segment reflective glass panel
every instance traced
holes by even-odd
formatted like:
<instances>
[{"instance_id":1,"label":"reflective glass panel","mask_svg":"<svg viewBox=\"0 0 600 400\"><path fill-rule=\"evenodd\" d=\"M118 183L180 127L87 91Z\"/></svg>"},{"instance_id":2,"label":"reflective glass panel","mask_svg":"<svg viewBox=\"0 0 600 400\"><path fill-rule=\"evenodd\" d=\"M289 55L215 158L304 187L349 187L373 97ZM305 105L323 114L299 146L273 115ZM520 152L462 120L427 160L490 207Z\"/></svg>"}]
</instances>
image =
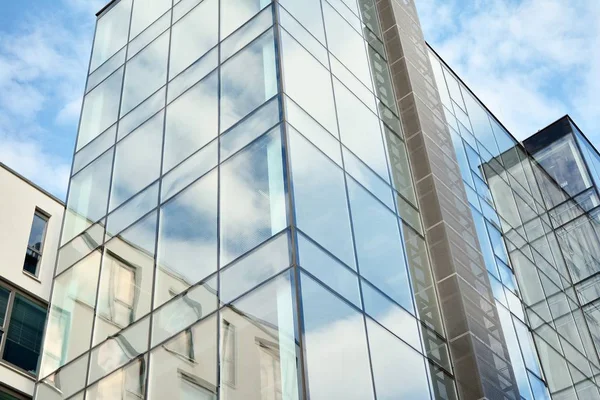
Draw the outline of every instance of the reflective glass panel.
<instances>
[{"instance_id":1,"label":"reflective glass panel","mask_svg":"<svg viewBox=\"0 0 600 400\"><path fill-rule=\"evenodd\" d=\"M305 349L310 398L314 400L346 399L359 400L374 399L363 315L338 298L306 275L302 275L301 280L304 324L305 330Z\"/></svg>"},{"instance_id":2,"label":"reflective glass panel","mask_svg":"<svg viewBox=\"0 0 600 400\"><path fill-rule=\"evenodd\" d=\"M322 43L325 43L325 36L323 20L321 6L321 2L318 0L280 0L280 4L284 6L287 11L293 16L314 36Z\"/></svg>"},{"instance_id":3,"label":"reflective glass panel","mask_svg":"<svg viewBox=\"0 0 600 400\"><path fill-rule=\"evenodd\" d=\"M101 17L98 20L97 24L90 68L90 71L94 71L97 67L107 60L127 43L131 10L132 0L124 0L119 2Z\"/></svg>"},{"instance_id":4,"label":"reflective glass panel","mask_svg":"<svg viewBox=\"0 0 600 400\"><path fill-rule=\"evenodd\" d=\"M290 132L290 140L296 216L298 227L304 232L349 266L355 269L354 255L343 172L305 139L296 133Z\"/></svg>"},{"instance_id":5,"label":"reflective glass panel","mask_svg":"<svg viewBox=\"0 0 600 400\"><path fill-rule=\"evenodd\" d=\"M290 266L289 253L289 248L288 244L289 240L287 230L277 237L272 239L231 265L222 270L220 276L220 290L219 295L222 303L229 303L237 297L285 269Z\"/></svg>"},{"instance_id":6,"label":"reflective glass panel","mask_svg":"<svg viewBox=\"0 0 600 400\"><path fill-rule=\"evenodd\" d=\"M215 140L191 156L166 175L163 179L162 188L161 201L165 201L217 165L218 161L218 142Z\"/></svg>"},{"instance_id":7,"label":"reflective glass panel","mask_svg":"<svg viewBox=\"0 0 600 400\"><path fill-rule=\"evenodd\" d=\"M86 87L86 93L88 92L105 79L109 76L119 67L125 62L125 57L126 49L124 46L120 51L113 56L106 62L94 72L89 75Z\"/></svg>"},{"instance_id":8,"label":"reflective glass panel","mask_svg":"<svg viewBox=\"0 0 600 400\"><path fill-rule=\"evenodd\" d=\"M116 146L110 206L111 211L158 178L160 174L160 156L162 147L163 113L159 113L133 132Z\"/></svg>"},{"instance_id":9,"label":"reflective glass panel","mask_svg":"<svg viewBox=\"0 0 600 400\"><path fill-rule=\"evenodd\" d=\"M221 66L221 127L222 132L277 93L277 83L273 31L271 29Z\"/></svg>"},{"instance_id":10,"label":"reflective glass panel","mask_svg":"<svg viewBox=\"0 0 600 400\"><path fill-rule=\"evenodd\" d=\"M273 11L271 6L263 11L225 40L221 45L221 60L222 62L246 45L272 25L273 21ZM264 0L262 2L266 3Z\"/></svg>"},{"instance_id":11,"label":"reflective glass panel","mask_svg":"<svg viewBox=\"0 0 600 400\"><path fill-rule=\"evenodd\" d=\"M169 38L169 31L163 34L128 62L125 77L121 108L121 115L124 115L166 83L167 75L167 65Z\"/></svg>"},{"instance_id":12,"label":"reflective glass panel","mask_svg":"<svg viewBox=\"0 0 600 400\"><path fill-rule=\"evenodd\" d=\"M231 305L223 308L220 315L220 368L220 400L277 399L297 400L302 398L299 392L298 377L299 354L298 339L295 330L296 307L289 273L286 273L253 291Z\"/></svg>"},{"instance_id":13,"label":"reflective glass panel","mask_svg":"<svg viewBox=\"0 0 600 400\"><path fill-rule=\"evenodd\" d=\"M73 162L73 174L75 174L97 157L103 153L115 143L117 125L115 124L104 132L94 140L75 154Z\"/></svg>"},{"instance_id":14,"label":"reflective glass panel","mask_svg":"<svg viewBox=\"0 0 600 400\"><path fill-rule=\"evenodd\" d=\"M166 399L177 400L216 400L217 388L217 317L212 317L187 329L171 340L156 348L150 355L149 386L148 400L162 400Z\"/></svg>"},{"instance_id":15,"label":"reflective glass panel","mask_svg":"<svg viewBox=\"0 0 600 400\"><path fill-rule=\"evenodd\" d=\"M211 71L217 67L219 54L218 53L218 48L214 48L207 53L172 80L169 84L168 88L167 103L169 103L179 96Z\"/></svg>"},{"instance_id":16,"label":"reflective glass panel","mask_svg":"<svg viewBox=\"0 0 600 400\"><path fill-rule=\"evenodd\" d=\"M145 386L145 376L147 368L147 364L146 357L139 357L129 364L113 373L87 389L85 399L90 400L128 399L135 400L144 398Z\"/></svg>"},{"instance_id":17,"label":"reflective glass panel","mask_svg":"<svg viewBox=\"0 0 600 400\"><path fill-rule=\"evenodd\" d=\"M222 266L239 256L283 229L287 226L286 211L286 200L283 175L283 159L281 137L281 131L277 130L262 137L221 165L220 195L221 253L220 258Z\"/></svg>"},{"instance_id":18,"label":"reflective glass panel","mask_svg":"<svg viewBox=\"0 0 600 400\"><path fill-rule=\"evenodd\" d=\"M217 172L213 171L164 205L161 210L158 250L158 267L157 274L155 308L169 298L169 293L177 294L214 272L217 268Z\"/></svg>"},{"instance_id":19,"label":"reflective glass panel","mask_svg":"<svg viewBox=\"0 0 600 400\"><path fill-rule=\"evenodd\" d=\"M143 320L111 337L97 347L92 350L91 354L90 369L88 378L88 382L94 382L103 377L147 351L148 347L149 323L149 317Z\"/></svg>"},{"instance_id":20,"label":"reflective glass panel","mask_svg":"<svg viewBox=\"0 0 600 400\"><path fill-rule=\"evenodd\" d=\"M220 140L220 159L224 160L264 133L268 129L272 127L280 120L279 103L279 98L274 98L264 105L257 111L252 114L246 119L224 134Z\"/></svg>"},{"instance_id":21,"label":"reflective glass panel","mask_svg":"<svg viewBox=\"0 0 600 400\"><path fill-rule=\"evenodd\" d=\"M35 399L52 400L65 400L83 388L86 382L87 369L89 358L89 353L65 366L55 373L38 382ZM82 400L84 395L81 395L81 399L76 396L72 399Z\"/></svg>"},{"instance_id":22,"label":"reflective glass panel","mask_svg":"<svg viewBox=\"0 0 600 400\"><path fill-rule=\"evenodd\" d=\"M151 307L151 296L154 271L154 247L156 231L156 211L106 243L102 264L94 330L94 344L97 344L133 323L150 311Z\"/></svg>"},{"instance_id":23,"label":"reflective glass panel","mask_svg":"<svg viewBox=\"0 0 600 400\"><path fill-rule=\"evenodd\" d=\"M247 21L262 8L271 2L270 0L221 0L221 40L229 35Z\"/></svg>"},{"instance_id":24,"label":"reflective glass panel","mask_svg":"<svg viewBox=\"0 0 600 400\"><path fill-rule=\"evenodd\" d=\"M396 216L382 205L371 195L353 181L349 180L348 185L354 232L360 274L408 310L413 312L412 292L409 281L402 240L400 233Z\"/></svg>"},{"instance_id":25,"label":"reflective glass panel","mask_svg":"<svg viewBox=\"0 0 600 400\"><path fill-rule=\"evenodd\" d=\"M358 277L345 266L325 252L303 234L298 233L298 246L300 257L300 266L335 291L353 303L356 307L361 308L360 294L358 284Z\"/></svg>"},{"instance_id":26,"label":"reflective glass panel","mask_svg":"<svg viewBox=\"0 0 600 400\"><path fill-rule=\"evenodd\" d=\"M325 66L328 67L328 54L326 48L313 36L308 32L306 27L302 25L287 12L284 8L280 7L279 10L279 21L286 31L288 32L312 54L316 58ZM307 4L307 7L313 5Z\"/></svg>"},{"instance_id":27,"label":"reflective glass panel","mask_svg":"<svg viewBox=\"0 0 600 400\"><path fill-rule=\"evenodd\" d=\"M80 233L106 214L107 210L108 195L113 155L113 151L110 150L76 175L71 180L67 204L67 213L65 217L61 243L65 243Z\"/></svg>"},{"instance_id":28,"label":"reflective glass panel","mask_svg":"<svg viewBox=\"0 0 600 400\"><path fill-rule=\"evenodd\" d=\"M169 78L171 79L204 54L218 42L218 0L204 0L203 2L186 15L172 27L171 50L169 72Z\"/></svg>"},{"instance_id":29,"label":"reflective glass panel","mask_svg":"<svg viewBox=\"0 0 600 400\"><path fill-rule=\"evenodd\" d=\"M170 8L172 4L172 0L135 0L132 14L130 38L134 38L147 27Z\"/></svg>"},{"instance_id":30,"label":"reflective glass panel","mask_svg":"<svg viewBox=\"0 0 600 400\"><path fill-rule=\"evenodd\" d=\"M283 64L286 94L305 110L331 133L337 134L337 126L335 114L335 109L331 87L331 77L328 71L287 33L282 31L281 39L282 43Z\"/></svg>"},{"instance_id":31,"label":"reflective glass panel","mask_svg":"<svg viewBox=\"0 0 600 400\"><path fill-rule=\"evenodd\" d=\"M380 125L378 117L373 113L357 98L346 88L339 81L334 80L335 91L341 138L342 142L355 154L386 181L389 181L387 162L382 139Z\"/></svg>"},{"instance_id":32,"label":"reflective glass panel","mask_svg":"<svg viewBox=\"0 0 600 400\"><path fill-rule=\"evenodd\" d=\"M43 350L43 356L40 371L40 376L46 376L89 349L91 339L93 318L101 256L101 252L94 252L74 266L55 279Z\"/></svg>"},{"instance_id":33,"label":"reflective glass panel","mask_svg":"<svg viewBox=\"0 0 600 400\"><path fill-rule=\"evenodd\" d=\"M103 243L104 233L104 228L101 224L96 224L71 241L59 250L57 266L56 267L55 275L57 275L81 259Z\"/></svg>"},{"instance_id":34,"label":"reflective glass panel","mask_svg":"<svg viewBox=\"0 0 600 400\"><path fill-rule=\"evenodd\" d=\"M431 399L429 388L424 358L418 353L371 320L367 318L367 324L373 369L373 375L378 399L392 400L401 399Z\"/></svg>"},{"instance_id":35,"label":"reflective glass panel","mask_svg":"<svg viewBox=\"0 0 600 400\"><path fill-rule=\"evenodd\" d=\"M168 171L177 164L216 137L218 132L218 75L213 73L187 91L167 107L164 158L163 171Z\"/></svg>"},{"instance_id":36,"label":"reflective glass panel","mask_svg":"<svg viewBox=\"0 0 600 400\"><path fill-rule=\"evenodd\" d=\"M121 206L107 217L107 236L114 236L140 218L148 212L157 207L158 203L158 181Z\"/></svg>"},{"instance_id":37,"label":"reflective glass panel","mask_svg":"<svg viewBox=\"0 0 600 400\"><path fill-rule=\"evenodd\" d=\"M171 12L167 12L142 33L139 35L129 43L128 48L127 59L129 60L150 43L157 37L167 29L169 28L171 21Z\"/></svg>"},{"instance_id":38,"label":"reflective glass panel","mask_svg":"<svg viewBox=\"0 0 600 400\"><path fill-rule=\"evenodd\" d=\"M166 89L164 87L152 95L119 121L118 134L118 140L120 140L137 128L162 108L164 107L165 101L165 93Z\"/></svg>"},{"instance_id":39,"label":"reflective glass panel","mask_svg":"<svg viewBox=\"0 0 600 400\"><path fill-rule=\"evenodd\" d=\"M77 151L99 135L112 125L117 120L118 116L119 101L123 74L123 68L121 68L114 73L86 95L84 99L77 142Z\"/></svg>"}]
</instances>

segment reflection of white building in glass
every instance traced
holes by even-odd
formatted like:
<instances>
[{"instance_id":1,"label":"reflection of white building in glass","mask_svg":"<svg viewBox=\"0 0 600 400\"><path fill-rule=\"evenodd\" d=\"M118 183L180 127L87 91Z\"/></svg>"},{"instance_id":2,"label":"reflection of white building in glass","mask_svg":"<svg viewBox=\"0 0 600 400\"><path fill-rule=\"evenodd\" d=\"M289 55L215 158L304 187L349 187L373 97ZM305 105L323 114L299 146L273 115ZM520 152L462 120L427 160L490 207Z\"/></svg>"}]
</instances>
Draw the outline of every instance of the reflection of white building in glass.
<instances>
[{"instance_id":1,"label":"reflection of white building in glass","mask_svg":"<svg viewBox=\"0 0 600 400\"><path fill-rule=\"evenodd\" d=\"M0 399L24 399L32 396L41 352L43 334L52 280L52 272L54 267L64 209L63 203L4 165L0 163L0 186L2 194L0 198Z\"/></svg>"}]
</instances>

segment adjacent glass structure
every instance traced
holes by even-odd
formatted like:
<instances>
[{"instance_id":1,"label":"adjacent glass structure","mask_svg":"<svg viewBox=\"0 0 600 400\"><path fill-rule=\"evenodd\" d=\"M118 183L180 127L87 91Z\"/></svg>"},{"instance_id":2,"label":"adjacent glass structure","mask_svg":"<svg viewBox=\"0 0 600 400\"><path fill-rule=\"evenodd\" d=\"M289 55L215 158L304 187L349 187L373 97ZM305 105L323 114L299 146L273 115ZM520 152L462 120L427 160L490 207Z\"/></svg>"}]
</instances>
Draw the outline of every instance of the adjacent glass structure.
<instances>
[{"instance_id":1,"label":"adjacent glass structure","mask_svg":"<svg viewBox=\"0 0 600 400\"><path fill-rule=\"evenodd\" d=\"M38 400L125 399L322 400L337 399L457 399L454 369L465 368L459 355L450 356L428 249L436 239L425 233L422 222L433 208L418 202L412 170L417 163L409 155L387 55L396 50L385 45L376 0L115 0L99 13L82 111L36 393ZM428 58L445 115L440 116L452 137L478 239L468 245L481 252L488 272L477 281L492 287L501 329L482 327L504 399L600 399L596 380L600 366L595 345L600 345L596 253L588 234L597 232L593 209L598 205L599 155L573 130L568 143L542 148L531 157L431 50ZM552 164L577 146L586 149L559 167ZM578 182L567 175L590 165Z\"/></svg>"},{"instance_id":2,"label":"adjacent glass structure","mask_svg":"<svg viewBox=\"0 0 600 400\"><path fill-rule=\"evenodd\" d=\"M453 375L405 145L374 1L281 0L117 0L99 13L74 160L36 398L41 399L265 399L456 399Z\"/></svg>"}]
</instances>

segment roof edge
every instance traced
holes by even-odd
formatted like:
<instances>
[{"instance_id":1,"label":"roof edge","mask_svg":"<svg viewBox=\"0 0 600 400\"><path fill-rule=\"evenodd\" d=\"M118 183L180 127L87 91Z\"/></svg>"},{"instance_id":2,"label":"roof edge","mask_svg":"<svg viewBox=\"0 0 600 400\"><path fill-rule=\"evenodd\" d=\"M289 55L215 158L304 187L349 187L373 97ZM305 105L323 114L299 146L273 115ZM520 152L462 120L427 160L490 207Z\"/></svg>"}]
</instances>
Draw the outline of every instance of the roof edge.
<instances>
[{"instance_id":1,"label":"roof edge","mask_svg":"<svg viewBox=\"0 0 600 400\"><path fill-rule=\"evenodd\" d=\"M64 207L66 206L65 202L49 192L33 182L5 164L0 161L0 168L2 168L18 178L32 187L58 203Z\"/></svg>"}]
</instances>

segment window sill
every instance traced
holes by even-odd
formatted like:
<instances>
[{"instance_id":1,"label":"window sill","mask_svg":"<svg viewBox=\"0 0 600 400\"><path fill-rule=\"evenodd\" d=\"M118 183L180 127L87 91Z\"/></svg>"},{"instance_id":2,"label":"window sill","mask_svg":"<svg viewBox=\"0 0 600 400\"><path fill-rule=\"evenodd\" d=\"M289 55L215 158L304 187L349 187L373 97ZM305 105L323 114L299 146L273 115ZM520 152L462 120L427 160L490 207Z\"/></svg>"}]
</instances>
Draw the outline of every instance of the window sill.
<instances>
[{"instance_id":1,"label":"window sill","mask_svg":"<svg viewBox=\"0 0 600 400\"><path fill-rule=\"evenodd\" d=\"M24 275L41 284L42 283L40 279L36 276L24 270L22 270L22 271Z\"/></svg>"},{"instance_id":2,"label":"window sill","mask_svg":"<svg viewBox=\"0 0 600 400\"><path fill-rule=\"evenodd\" d=\"M20 375L29 379L33 382L35 383L36 379L36 376L28 373L17 367L16 367L9 363L3 360L0 360L0 366L2 366Z\"/></svg>"}]
</instances>

